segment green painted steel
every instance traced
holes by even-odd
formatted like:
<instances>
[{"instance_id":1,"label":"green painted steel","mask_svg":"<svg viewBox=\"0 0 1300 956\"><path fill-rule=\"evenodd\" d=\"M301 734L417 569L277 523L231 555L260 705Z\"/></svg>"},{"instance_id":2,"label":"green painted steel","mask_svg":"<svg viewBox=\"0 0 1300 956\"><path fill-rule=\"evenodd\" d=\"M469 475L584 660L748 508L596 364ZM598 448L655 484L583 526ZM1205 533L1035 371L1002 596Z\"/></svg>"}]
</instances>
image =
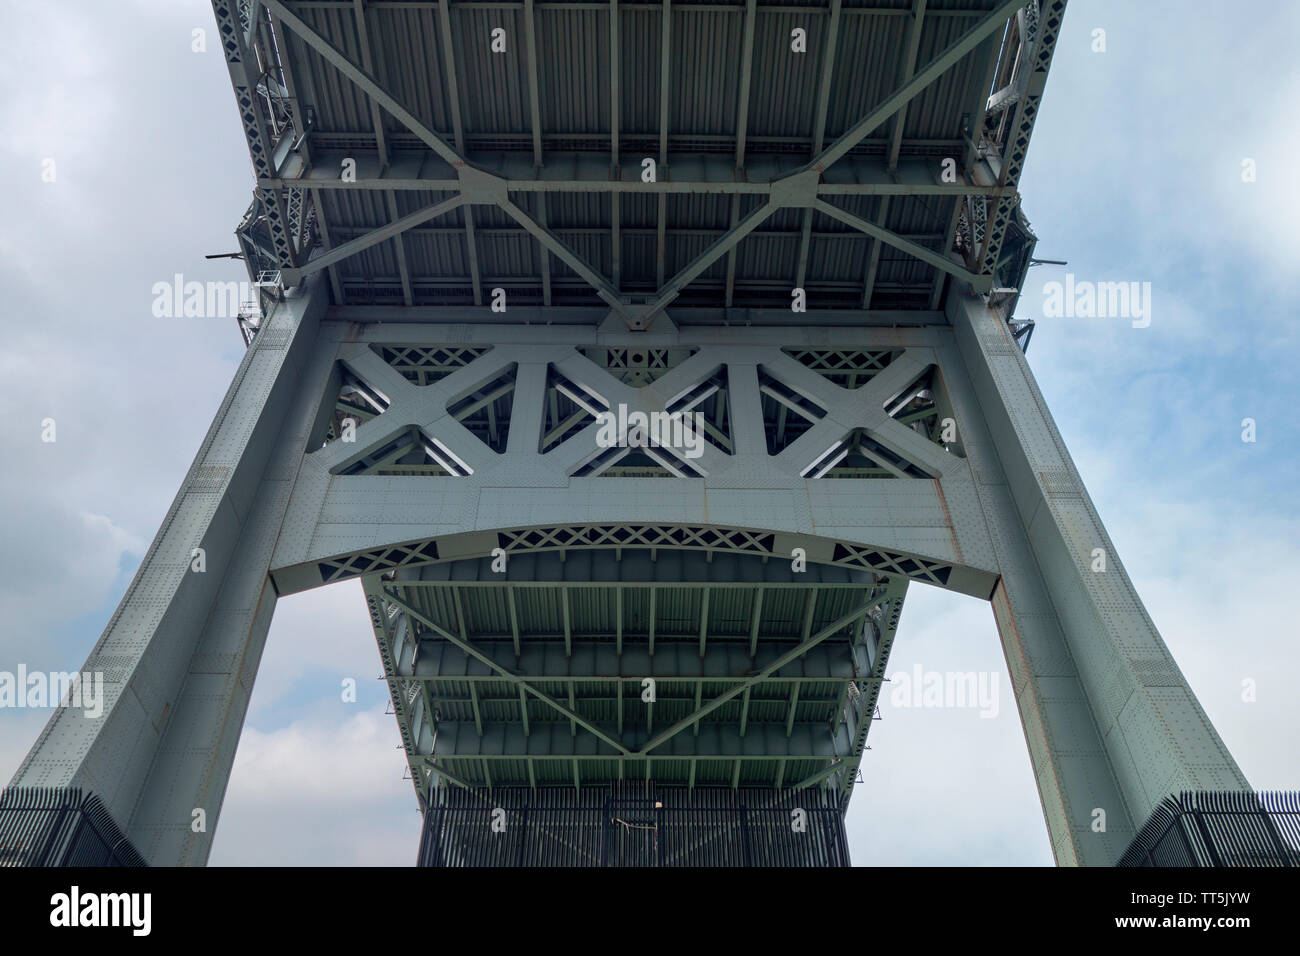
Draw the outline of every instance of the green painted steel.
<instances>
[{"instance_id":1,"label":"green painted steel","mask_svg":"<svg viewBox=\"0 0 1300 956\"><path fill-rule=\"evenodd\" d=\"M646 549L566 554L558 551L523 556L504 583L488 561L463 561L403 570L392 583L367 578L366 591L386 612L376 617L376 636L398 695L410 696L410 707L398 710L415 779L445 778L462 786L587 786L649 778L665 786L823 786L845 796L852 790L887 661L902 592L877 575L819 564L795 573L789 563L739 555L684 553L660 565Z\"/></svg>"}]
</instances>

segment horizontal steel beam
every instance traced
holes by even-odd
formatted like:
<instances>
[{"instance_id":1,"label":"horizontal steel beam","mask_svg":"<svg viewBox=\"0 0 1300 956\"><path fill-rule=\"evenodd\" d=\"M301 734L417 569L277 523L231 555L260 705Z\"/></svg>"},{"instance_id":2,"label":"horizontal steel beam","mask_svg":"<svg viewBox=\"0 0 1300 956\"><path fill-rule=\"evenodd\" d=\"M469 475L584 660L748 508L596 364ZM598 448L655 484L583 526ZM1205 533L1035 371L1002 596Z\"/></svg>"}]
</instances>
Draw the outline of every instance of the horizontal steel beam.
<instances>
[{"instance_id":1,"label":"horizontal steel beam","mask_svg":"<svg viewBox=\"0 0 1300 956\"><path fill-rule=\"evenodd\" d=\"M588 683L637 682L649 676L658 680L700 680L712 683L740 682L772 661L799 638L778 640L762 635L756 655L750 656L747 639L743 646L712 637L703 659L695 646L656 633L656 651L652 657L645 648L647 636L623 631L624 653L618 654L613 646L614 634L602 639L573 638L571 654L566 654L562 644L528 644L529 635L521 633L522 651L517 657L509 634L496 641L475 640L475 655L438 639L423 640L413 674L408 666L398 676L428 681L501 682L500 670L487 666L482 657L489 657L497 667L508 667L519 679L539 681L562 680ZM808 650L807 654L771 672L762 680L776 682L795 680L836 684L871 673L870 650L861 644L851 649L846 642L832 641Z\"/></svg>"},{"instance_id":2,"label":"horizontal steel beam","mask_svg":"<svg viewBox=\"0 0 1300 956\"><path fill-rule=\"evenodd\" d=\"M560 226L548 230L559 239L608 236L608 228L579 226L569 227ZM476 231L480 237L497 239L521 238L533 234L526 230L507 227L492 227ZM751 235L760 240L774 240L796 238L802 234L798 229L757 229ZM450 236L463 234L463 227L450 227L424 226L405 230L413 235ZM721 235L717 229L669 227L668 234L679 237L704 237L712 239ZM814 230L810 233L814 239L865 241L857 232L845 230L835 231ZM900 239L913 242L929 240L938 241L944 237L938 231L931 233L895 233ZM654 227L632 228L625 227L620 231L626 236L649 238L656 234ZM337 237L360 237L368 235L371 230L361 227L338 227ZM525 274L514 277L515 281L536 283L539 279L534 275ZM779 277L773 277L774 287L789 288L789 282ZM435 281L454 277L425 276L423 281ZM860 283L841 279L851 287L860 287ZM746 283L754 287L753 279L747 276ZM555 281L560 282L569 277L556 276ZM928 279L918 285L930 286ZM815 280L810 284L823 285Z\"/></svg>"},{"instance_id":3,"label":"horizontal steel beam","mask_svg":"<svg viewBox=\"0 0 1300 956\"><path fill-rule=\"evenodd\" d=\"M520 698L516 692L493 696L488 689L476 690L467 697L432 691L430 699L440 705L477 705L481 707L491 704L502 704L517 706ZM815 685L810 692L804 681L800 680L801 689L799 701L804 704L816 703L829 706L837 704L841 699L836 687L827 687L820 690L833 696L822 696ZM615 704L620 698L617 693L606 688L600 693L575 693L575 701L579 704ZM689 703L693 705L696 699L694 693L675 693L671 695L657 691L656 705ZM771 705L784 707L788 705L789 696L786 692L774 696L760 697L751 693L750 700L752 705ZM784 722L787 718L783 715L769 722ZM631 702L630 689L622 699ZM870 678L879 683L884 678ZM820 720L803 723L825 723ZM530 721L538 721L534 716Z\"/></svg>"},{"instance_id":4,"label":"horizontal steel beam","mask_svg":"<svg viewBox=\"0 0 1300 956\"><path fill-rule=\"evenodd\" d=\"M558 335L578 346L590 341L589 327L598 324L609 315L604 306L515 307L505 314L491 312L489 306L442 306L348 305L344 321L371 327L371 332L383 326L439 326L466 323L485 327L492 326L496 337L524 337L535 334L539 337L521 341L550 342ZM752 343L754 326L771 330L779 339L802 342L808 328L846 326L855 331L867 328L898 328L947 324L943 311L824 309L812 308L795 316L788 308L765 308L677 307L669 310L677 326L716 327L709 335L728 335L722 326L737 326L734 334L747 336ZM529 324L546 326L545 339L526 329ZM854 334L843 329L840 336ZM366 341L379 341L370 334ZM334 318L327 313L326 322Z\"/></svg>"},{"instance_id":5,"label":"horizontal steel beam","mask_svg":"<svg viewBox=\"0 0 1300 956\"><path fill-rule=\"evenodd\" d=\"M606 157L597 154L548 152L547 166L537 169L527 157L504 153L470 154L475 167L505 179L509 192L574 192L642 194L728 194L771 195L774 182L800 168L790 156L749 157L745 170L739 172L726 155L689 153L670 156L670 163L659 167L659 180L642 182L639 156L627 156L624 163L612 170ZM456 167L422 150L390 153L387 165L372 147L365 149L316 151L312 165L304 171L288 168L281 177L259 180L264 189L307 185L313 188L344 190L457 191L462 188ZM816 186L817 195L961 196L966 195L1000 196L1005 192L990 169L983 185L971 181L943 182L940 159L901 159L896 175L891 174L883 157L851 155L825 173L825 180ZM341 178L347 160L348 179Z\"/></svg>"},{"instance_id":6,"label":"horizontal steel beam","mask_svg":"<svg viewBox=\"0 0 1300 956\"><path fill-rule=\"evenodd\" d=\"M592 12L601 8L590 0L536 0L530 4L527 0L452 0L449 7L454 10L523 10L530 7L539 12ZM756 12L761 15L795 14L817 18L829 15L826 7L773 4L757 7ZM687 14L744 14L745 7L724 3L693 3L676 8L676 12ZM863 6L843 8L842 16L894 17L908 15L907 8ZM376 6L408 10L437 10L441 5L440 0L389 0ZM344 0L291 0L294 9L336 9L348 5ZM658 0L642 0L642 2L619 2L622 11L658 12L663 4ZM934 10L931 15L936 17L973 18L980 16L982 11L975 9Z\"/></svg>"},{"instance_id":7,"label":"horizontal steel beam","mask_svg":"<svg viewBox=\"0 0 1300 956\"><path fill-rule=\"evenodd\" d=\"M548 590L560 584L587 589L598 589L602 590L668 588L673 590L724 589L748 590L771 589L806 590L810 588L833 590L862 590L870 585L867 581L827 581L812 577L809 582L770 580L738 581L732 580L687 580L675 581L653 580L602 580L524 579L516 580L502 577L498 579L470 580L439 579L417 580L399 579L396 583L405 588L495 589L507 584L514 588Z\"/></svg>"},{"instance_id":8,"label":"horizontal steel beam","mask_svg":"<svg viewBox=\"0 0 1300 956\"><path fill-rule=\"evenodd\" d=\"M743 739L735 725L712 723L703 724L698 735L684 733L662 750L652 752L645 747L648 735L643 718L629 720L622 735L625 750L617 750L585 735L573 735L567 721L530 722L529 734L518 721L484 721L481 734L473 719L439 722L432 756L438 759L466 758L496 760L553 759L599 760L632 759L737 759L750 761L843 759L851 755L852 742L845 727L833 733L824 720L797 723L788 738L784 721L756 724L752 719Z\"/></svg>"}]
</instances>

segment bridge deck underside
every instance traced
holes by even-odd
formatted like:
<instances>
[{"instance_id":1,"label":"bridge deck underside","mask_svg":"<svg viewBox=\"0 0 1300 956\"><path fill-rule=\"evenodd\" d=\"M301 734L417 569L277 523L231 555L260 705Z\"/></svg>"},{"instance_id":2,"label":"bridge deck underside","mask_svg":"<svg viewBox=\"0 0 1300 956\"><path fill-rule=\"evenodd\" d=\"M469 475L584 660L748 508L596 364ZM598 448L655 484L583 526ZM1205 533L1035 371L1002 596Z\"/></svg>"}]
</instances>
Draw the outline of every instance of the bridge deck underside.
<instances>
[{"instance_id":1,"label":"bridge deck underside","mask_svg":"<svg viewBox=\"0 0 1300 956\"><path fill-rule=\"evenodd\" d=\"M658 3L333 3L287 0L263 6L259 53L272 67L262 75L264 111L272 116L273 169L260 185L285 199L291 226L305 240L297 254L363 243L330 267L332 297L338 305L482 305L500 288L513 306L584 306L672 294L678 308L788 308L794 286L822 308L935 310L946 275L945 266L968 198L1001 195L1006 185L969 144L981 138L991 82L1005 83L1018 50L1001 28L1011 8L997 0L847 0L793 5L766 0ZM817 200L769 207L772 183L814 162L821 168ZM284 267L254 214L243 234L259 268ZM508 179L509 197L468 196L464 165ZM943 68L903 98L894 94L936 62ZM419 220L370 244L366 238L409 216ZM849 141L831 162L819 159L843 136ZM940 176L942 161L961 166L956 179ZM430 217L422 213L446 200L454 206ZM980 40L951 51L976 30Z\"/></svg>"},{"instance_id":2,"label":"bridge deck underside","mask_svg":"<svg viewBox=\"0 0 1300 956\"><path fill-rule=\"evenodd\" d=\"M445 783L466 786L586 787L626 780L653 780L658 787L826 787L847 797L856 778L906 585L865 572L815 565L796 573L788 562L739 555L612 550L538 553L511 557L507 571L492 571L492 560L447 562L399 572L399 580L365 579L367 594L381 606L376 631L417 787L434 773Z\"/></svg>"}]
</instances>

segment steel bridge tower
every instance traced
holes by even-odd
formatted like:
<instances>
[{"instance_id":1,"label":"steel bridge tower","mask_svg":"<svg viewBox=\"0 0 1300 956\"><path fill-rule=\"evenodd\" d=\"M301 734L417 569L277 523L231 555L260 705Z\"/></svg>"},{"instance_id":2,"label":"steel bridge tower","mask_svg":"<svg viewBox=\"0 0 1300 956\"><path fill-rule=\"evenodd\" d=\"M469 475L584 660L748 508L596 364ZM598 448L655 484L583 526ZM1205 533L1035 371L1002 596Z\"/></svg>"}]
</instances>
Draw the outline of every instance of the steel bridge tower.
<instances>
[{"instance_id":1,"label":"steel bridge tower","mask_svg":"<svg viewBox=\"0 0 1300 956\"><path fill-rule=\"evenodd\" d=\"M657 2L213 0L212 6L256 174L255 199L236 232L262 302L239 319L248 351L160 531L85 667L105 674L105 716L58 709L12 782L35 833L44 807L94 804L93 819L149 864L205 863L277 597L360 577L426 824L422 863L531 862L846 862L842 828L908 585L915 581L989 600L996 619L1057 863L1114 865L1161 801L1181 792L1248 788L1142 606L1071 460L1021 350L1030 326L1011 317L1035 246L1017 191L1066 0L886 0ZM702 420L701 443L644 445L636 428L600 439L609 416L636 424L638 412Z\"/></svg>"}]
</instances>

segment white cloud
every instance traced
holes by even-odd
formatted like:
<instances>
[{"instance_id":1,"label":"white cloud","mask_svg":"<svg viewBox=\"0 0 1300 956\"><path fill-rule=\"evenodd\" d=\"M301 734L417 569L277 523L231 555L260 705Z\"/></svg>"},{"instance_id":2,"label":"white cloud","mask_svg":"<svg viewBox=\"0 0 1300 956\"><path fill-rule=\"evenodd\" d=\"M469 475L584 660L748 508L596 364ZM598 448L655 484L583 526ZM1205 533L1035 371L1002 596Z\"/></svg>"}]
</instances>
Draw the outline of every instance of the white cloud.
<instances>
[{"instance_id":1,"label":"white cloud","mask_svg":"<svg viewBox=\"0 0 1300 956\"><path fill-rule=\"evenodd\" d=\"M42 622L36 627L44 629L51 619L70 620L93 611L111 596L110 588L119 577L119 565L125 556L142 554L144 542L103 515L90 515L45 499L8 520L7 541L21 542L21 546L0 548L0 576L6 584L0 591L0 620ZM42 631L9 627L0 632L0 669L22 658L34 665L33 656L42 658L43 666L56 664L55 649L32 639Z\"/></svg>"},{"instance_id":2,"label":"white cloud","mask_svg":"<svg viewBox=\"0 0 1300 956\"><path fill-rule=\"evenodd\" d=\"M1117 515L1116 526L1123 529L1123 539L1116 543L1152 618L1202 706L1252 785L1259 789L1293 789L1300 776L1300 755L1286 730L1300 722L1300 701L1290 688L1288 676L1300 668L1300 635L1287 600L1300 559L1300 520L1252 512L1245 507L1201 501L1166 503L1147 501L1138 516L1126 509ZM1243 680L1256 682L1257 701L1243 701Z\"/></svg>"},{"instance_id":3,"label":"white cloud","mask_svg":"<svg viewBox=\"0 0 1300 956\"><path fill-rule=\"evenodd\" d=\"M297 690L310 700L333 694L337 700L343 678L354 678L363 704L370 689L381 688L386 696L387 688L375 679L382 675L383 669L361 585L355 579L278 600L258 675L255 693L250 708L250 720L256 722L261 714Z\"/></svg>"},{"instance_id":4,"label":"white cloud","mask_svg":"<svg viewBox=\"0 0 1300 956\"><path fill-rule=\"evenodd\" d=\"M412 783L402 779L405 762L394 718L378 709L350 714L341 703L335 717L322 710L269 734L246 726L240 742L210 860L215 865L413 865L418 847L421 820Z\"/></svg>"},{"instance_id":5,"label":"white cloud","mask_svg":"<svg viewBox=\"0 0 1300 956\"><path fill-rule=\"evenodd\" d=\"M229 793L251 803L312 802L323 804L346 804L375 794L375 781L400 775L405 760L395 748L402 744L395 721L380 709L351 713L356 707L334 700L339 717L330 720L322 713L295 722L288 727L267 733L248 727L242 736ZM344 766L347 772L334 772Z\"/></svg>"},{"instance_id":6,"label":"white cloud","mask_svg":"<svg viewBox=\"0 0 1300 956\"><path fill-rule=\"evenodd\" d=\"M851 856L855 865L1051 865L1052 857L1021 724L1006 673L1005 662L990 605L985 602L915 584L909 589L887 672L889 676L921 666L926 671L996 672L1000 679L1000 709L997 718L981 718L977 709L901 709L890 704L891 685L885 683L881 697L881 719L872 725L861 769L864 783L857 784L847 817Z\"/></svg>"},{"instance_id":7,"label":"white cloud","mask_svg":"<svg viewBox=\"0 0 1300 956\"><path fill-rule=\"evenodd\" d=\"M21 708L0 708L0 787L6 785L25 757L53 711L49 709Z\"/></svg>"}]
</instances>

